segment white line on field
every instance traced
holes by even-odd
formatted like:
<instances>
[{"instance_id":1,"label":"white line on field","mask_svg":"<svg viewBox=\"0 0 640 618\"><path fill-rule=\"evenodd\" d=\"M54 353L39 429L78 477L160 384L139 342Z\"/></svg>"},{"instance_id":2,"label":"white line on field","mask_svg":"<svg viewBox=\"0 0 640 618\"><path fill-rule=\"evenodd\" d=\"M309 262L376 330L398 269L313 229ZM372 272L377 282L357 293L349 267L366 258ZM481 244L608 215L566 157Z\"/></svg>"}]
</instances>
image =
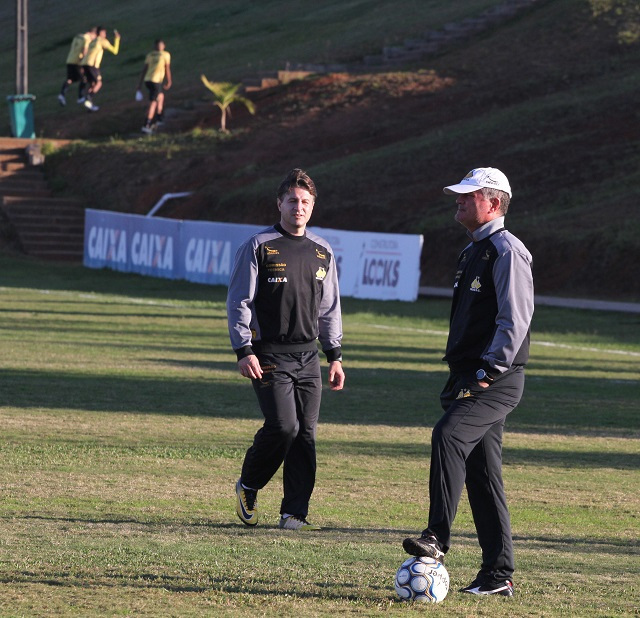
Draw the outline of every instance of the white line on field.
<instances>
[{"instance_id":1,"label":"white line on field","mask_svg":"<svg viewBox=\"0 0 640 618\"><path fill-rule=\"evenodd\" d=\"M547 347L557 348L570 350L612 354L635 357L640 357L640 352L616 349L607 349L592 347L578 346L566 344L544 341L539 341L533 340L531 345L537 345ZM448 336L448 331L442 331L405 327L371 324L364 324L365 327L387 330L392 330L425 334L440 336Z\"/></svg>"}]
</instances>

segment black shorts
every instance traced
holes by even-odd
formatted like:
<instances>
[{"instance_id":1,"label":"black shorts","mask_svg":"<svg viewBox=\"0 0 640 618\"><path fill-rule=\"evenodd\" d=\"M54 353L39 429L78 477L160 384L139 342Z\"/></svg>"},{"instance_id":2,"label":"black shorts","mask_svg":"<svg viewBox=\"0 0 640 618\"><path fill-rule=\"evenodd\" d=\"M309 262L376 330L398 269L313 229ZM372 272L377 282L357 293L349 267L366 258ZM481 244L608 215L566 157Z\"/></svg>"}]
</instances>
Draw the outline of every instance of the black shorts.
<instances>
[{"instance_id":1,"label":"black shorts","mask_svg":"<svg viewBox=\"0 0 640 618\"><path fill-rule=\"evenodd\" d=\"M74 82L78 81L85 82L86 80L84 72L84 68L80 65L72 64L67 64L67 81Z\"/></svg>"},{"instance_id":2,"label":"black shorts","mask_svg":"<svg viewBox=\"0 0 640 618\"><path fill-rule=\"evenodd\" d=\"M102 79L100 69L92 66L85 66L83 67L86 80L91 86L96 83Z\"/></svg>"},{"instance_id":3,"label":"black shorts","mask_svg":"<svg viewBox=\"0 0 640 618\"><path fill-rule=\"evenodd\" d=\"M156 101L159 94L163 92L163 83L158 83L147 81L145 85L149 91L149 101Z\"/></svg>"}]
</instances>

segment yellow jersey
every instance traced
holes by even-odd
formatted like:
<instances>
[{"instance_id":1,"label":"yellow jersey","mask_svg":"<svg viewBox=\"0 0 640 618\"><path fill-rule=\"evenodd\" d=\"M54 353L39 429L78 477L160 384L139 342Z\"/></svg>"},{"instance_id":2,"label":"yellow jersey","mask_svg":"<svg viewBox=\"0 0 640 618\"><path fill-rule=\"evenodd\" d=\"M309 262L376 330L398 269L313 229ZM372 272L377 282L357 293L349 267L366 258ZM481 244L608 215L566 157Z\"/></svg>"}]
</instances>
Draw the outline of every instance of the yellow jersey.
<instances>
[{"instance_id":1,"label":"yellow jersey","mask_svg":"<svg viewBox=\"0 0 640 618\"><path fill-rule=\"evenodd\" d=\"M115 55L119 53L120 38L116 36L113 46L106 38L98 37L91 42L86 55L82 60L82 66L91 66L99 69L103 57L104 49L108 50Z\"/></svg>"},{"instance_id":2,"label":"yellow jersey","mask_svg":"<svg viewBox=\"0 0 640 618\"><path fill-rule=\"evenodd\" d=\"M91 36L87 33L76 35L72 40L70 50L66 60L66 64L79 65L83 59L85 47L87 47L91 41Z\"/></svg>"},{"instance_id":3,"label":"yellow jersey","mask_svg":"<svg viewBox=\"0 0 640 618\"><path fill-rule=\"evenodd\" d=\"M145 59L145 65L148 67L144 78L144 82L163 83L166 73L166 69L170 64L170 54L166 51L161 51L155 50L155 51L148 53Z\"/></svg>"}]
</instances>

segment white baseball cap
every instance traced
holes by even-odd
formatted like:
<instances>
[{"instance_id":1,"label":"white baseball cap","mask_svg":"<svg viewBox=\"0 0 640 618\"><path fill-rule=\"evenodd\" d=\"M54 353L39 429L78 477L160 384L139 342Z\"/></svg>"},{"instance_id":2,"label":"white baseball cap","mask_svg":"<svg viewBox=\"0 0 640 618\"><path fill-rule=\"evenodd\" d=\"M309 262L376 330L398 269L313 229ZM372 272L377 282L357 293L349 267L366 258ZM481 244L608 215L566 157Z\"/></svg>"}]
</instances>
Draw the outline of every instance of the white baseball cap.
<instances>
[{"instance_id":1,"label":"white baseball cap","mask_svg":"<svg viewBox=\"0 0 640 618\"><path fill-rule=\"evenodd\" d=\"M477 168L470 171L459 184L447 186L443 190L445 194L468 193L472 192L484 187L497 189L505 192L512 198L511 187L505 174L496 168L489 167L485 168Z\"/></svg>"}]
</instances>

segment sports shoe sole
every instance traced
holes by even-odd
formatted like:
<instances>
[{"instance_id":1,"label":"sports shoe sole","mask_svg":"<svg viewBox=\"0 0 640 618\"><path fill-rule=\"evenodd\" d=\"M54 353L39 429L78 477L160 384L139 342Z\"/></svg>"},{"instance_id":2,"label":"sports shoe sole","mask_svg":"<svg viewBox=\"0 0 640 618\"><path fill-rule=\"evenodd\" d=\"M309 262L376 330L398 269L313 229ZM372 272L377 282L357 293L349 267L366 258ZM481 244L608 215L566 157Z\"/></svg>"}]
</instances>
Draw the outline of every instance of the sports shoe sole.
<instances>
[{"instance_id":1,"label":"sports shoe sole","mask_svg":"<svg viewBox=\"0 0 640 618\"><path fill-rule=\"evenodd\" d=\"M296 531L314 531L321 530L321 527L309 523L305 521L302 521L295 517L291 517L285 519L281 518L278 526L279 529ZM294 522L290 522L289 520L295 520Z\"/></svg>"},{"instance_id":2,"label":"sports shoe sole","mask_svg":"<svg viewBox=\"0 0 640 618\"><path fill-rule=\"evenodd\" d=\"M421 543L419 539L406 538L403 542L403 548L408 554L419 557L430 557L444 564L444 553L431 544L425 542Z\"/></svg>"},{"instance_id":3,"label":"sports shoe sole","mask_svg":"<svg viewBox=\"0 0 640 618\"><path fill-rule=\"evenodd\" d=\"M460 590L460 592L481 596L500 595L498 596L510 597L514 596L514 587L512 581L507 581L502 584L490 584L476 585L472 584Z\"/></svg>"}]
</instances>

